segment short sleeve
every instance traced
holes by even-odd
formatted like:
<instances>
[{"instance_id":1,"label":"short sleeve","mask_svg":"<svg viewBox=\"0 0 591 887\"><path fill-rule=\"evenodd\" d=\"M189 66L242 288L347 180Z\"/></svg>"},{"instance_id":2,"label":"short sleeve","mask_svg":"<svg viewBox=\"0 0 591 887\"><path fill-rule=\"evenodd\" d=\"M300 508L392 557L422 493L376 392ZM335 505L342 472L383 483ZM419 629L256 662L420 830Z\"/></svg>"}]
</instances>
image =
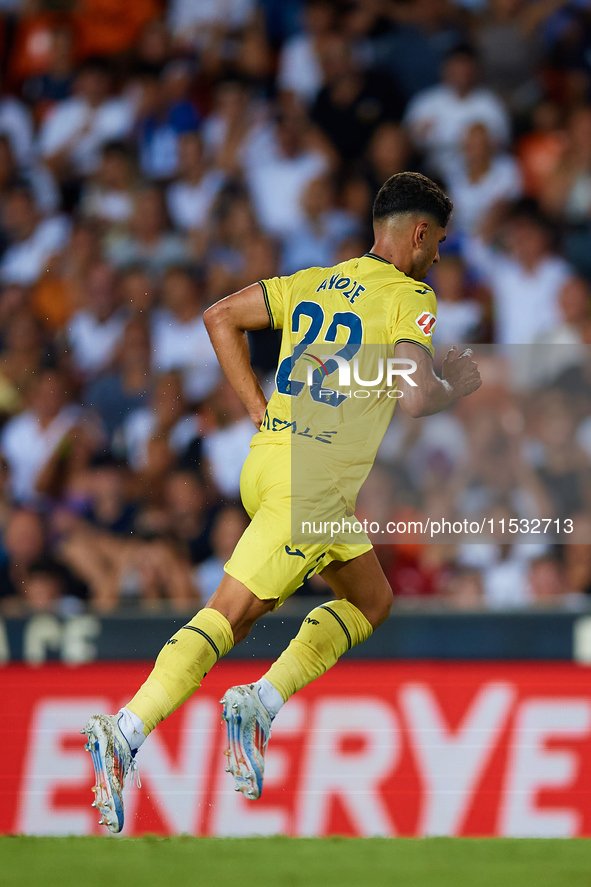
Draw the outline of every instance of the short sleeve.
<instances>
[{"instance_id":1,"label":"short sleeve","mask_svg":"<svg viewBox=\"0 0 591 887\"><path fill-rule=\"evenodd\" d=\"M290 279L285 277L277 277L259 281L262 288L266 306L269 315L270 323L272 329L283 329L283 324L284 306L285 302L286 282Z\"/></svg>"},{"instance_id":2,"label":"short sleeve","mask_svg":"<svg viewBox=\"0 0 591 887\"><path fill-rule=\"evenodd\" d=\"M259 282L263 290L265 301L271 324L271 328L281 330L284 326L284 320L285 312L290 310L290 301L295 287L300 285L303 277L308 273L308 270L299 271L292 275L261 280Z\"/></svg>"},{"instance_id":3,"label":"short sleeve","mask_svg":"<svg viewBox=\"0 0 591 887\"><path fill-rule=\"evenodd\" d=\"M437 307L435 294L431 288L417 283L412 282L401 287L397 298L394 303L390 325L390 330L393 344L406 341L417 344L425 349L432 357L434 353L432 342L432 335L435 327L437 315Z\"/></svg>"}]
</instances>

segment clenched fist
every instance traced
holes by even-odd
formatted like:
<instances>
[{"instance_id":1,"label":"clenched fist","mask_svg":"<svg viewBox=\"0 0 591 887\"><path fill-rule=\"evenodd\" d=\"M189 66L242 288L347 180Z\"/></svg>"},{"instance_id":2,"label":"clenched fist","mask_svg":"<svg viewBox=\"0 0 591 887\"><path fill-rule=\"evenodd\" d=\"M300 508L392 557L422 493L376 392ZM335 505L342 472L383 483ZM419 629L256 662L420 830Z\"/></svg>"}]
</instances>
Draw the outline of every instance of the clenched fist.
<instances>
[{"instance_id":1,"label":"clenched fist","mask_svg":"<svg viewBox=\"0 0 591 887\"><path fill-rule=\"evenodd\" d=\"M468 348L460 354L457 346L453 346L447 354L442 364L442 378L448 382L458 397L466 396L477 390L482 384L477 362L473 358L473 351Z\"/></svg>"}]
</instances>

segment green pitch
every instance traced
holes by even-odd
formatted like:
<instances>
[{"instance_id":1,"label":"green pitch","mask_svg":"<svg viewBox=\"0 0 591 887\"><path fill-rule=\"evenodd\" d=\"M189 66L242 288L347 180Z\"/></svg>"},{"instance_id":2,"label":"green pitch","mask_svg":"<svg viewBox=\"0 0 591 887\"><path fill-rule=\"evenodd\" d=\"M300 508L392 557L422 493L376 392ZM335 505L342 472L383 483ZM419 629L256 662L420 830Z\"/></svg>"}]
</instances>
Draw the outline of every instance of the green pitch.
<instances>
[{"instance_id":1,"label":"green pitch","mask_svg":"<svg viewBox=\"0 0 591 887\"><path fill-rule=\"evenodd\" d=\"M6 887L139 887L252 887L427 887L591 887L591 840L433 839L294 839L284 838L216 839L184 837L161 839L150 837L141 839L1 837L0 842L0 883Z\"/></svg>"}]
</instances>

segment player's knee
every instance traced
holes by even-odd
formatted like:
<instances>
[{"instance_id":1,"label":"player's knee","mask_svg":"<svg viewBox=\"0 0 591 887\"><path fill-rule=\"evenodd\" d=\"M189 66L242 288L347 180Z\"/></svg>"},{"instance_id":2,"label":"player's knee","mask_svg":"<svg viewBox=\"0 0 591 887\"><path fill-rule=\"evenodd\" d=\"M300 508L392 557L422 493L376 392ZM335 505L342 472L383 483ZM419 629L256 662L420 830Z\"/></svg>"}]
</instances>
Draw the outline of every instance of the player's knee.
<instances>
[{"instance_id":1,"label":"player's knee","mask_svg":"<svg viewBox=\"0 0 591 887\"><path fill-rule=\"evenodd\" d=\"M270 609L272 601L269 606L261 608L261 612L257 612L245 614L239 618L229 619L233 632L235 644L238 644L246 638L250 632L258 618Z\"/></svg>"},{"instance_id":2,"label":"player's knee","mask_svg":"<svg viewBox=\"0 0 591 887\"><path fill-rule=\"evenodd\" d=\"M377 597L372 608L371 618L368 618L374 630L378 628L389 617L393 601L392 590L387 582L384 587Z\"/></svg>"},{"instance_id":3,"label":"player's knee","mask_svg":"<svg viewBox=\"0 0 591 887\"><path fill-rule=\"evenodd\" d=\"M250 624L242 624L237 626L233 626L233 631L234 641L235 645L241 643L248 635L252 627L252 623Z\"/></svg>"}]
</instances>

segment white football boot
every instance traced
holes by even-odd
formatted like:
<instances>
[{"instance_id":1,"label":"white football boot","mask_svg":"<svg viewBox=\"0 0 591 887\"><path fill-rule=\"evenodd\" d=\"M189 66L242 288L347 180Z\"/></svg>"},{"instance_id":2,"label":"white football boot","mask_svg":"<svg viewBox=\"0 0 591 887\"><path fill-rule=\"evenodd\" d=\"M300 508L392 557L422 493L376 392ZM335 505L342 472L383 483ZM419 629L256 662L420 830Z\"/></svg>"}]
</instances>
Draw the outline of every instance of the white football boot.
<instances>
[{"instance_id":1,"label":"white football boot","mask_svg":"<svg viewBox=\"0 0 591 887\"><path fill-rule=\"evenodd\" d=\"M230 761L226 772L231 772L234 778L236 791L241 791L247 799L256 800L261 796L263 786L265 754L271 730L272 718L260 699L258 691L254 684L231 687L220 701L223 706L222 717L226 724L228 740L228 747L224 752Z\"/></svg>"},{"instance_id":2,"label":"white football boot","mask_svg":"<svg viewBox=\"0 0 591 887\"><path fill-rule=\"evenodd\" d=\"M119 728L118 723L122 715L118 714L113 716L95 715L91 717L82 731L88 738L85 748L91 754L95 775L95 785L93 789L95 796L92 806L98 808L101 815L100 824L106 825L111 832L118 833L122 830L124 822L123 788L127 774L131 772L132 782L135 775L137 786L141 786L137 765L128 742Z\"/></svg>"}]
</instances>

